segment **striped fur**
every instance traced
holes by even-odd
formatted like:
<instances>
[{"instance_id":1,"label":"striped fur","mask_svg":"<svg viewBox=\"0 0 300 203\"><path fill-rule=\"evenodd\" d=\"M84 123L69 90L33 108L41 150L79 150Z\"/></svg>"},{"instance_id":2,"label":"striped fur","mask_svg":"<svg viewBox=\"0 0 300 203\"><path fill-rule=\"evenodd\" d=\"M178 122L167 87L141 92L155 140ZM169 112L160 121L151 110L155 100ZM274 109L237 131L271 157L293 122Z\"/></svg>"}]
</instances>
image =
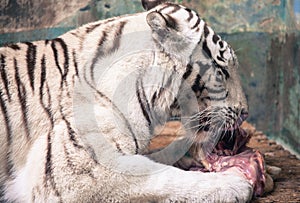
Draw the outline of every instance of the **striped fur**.
<instances>
[{"instance_id":1,"label":"striped fur","mask_svg":"<svg viewBox=\"0 0 300 203\"><path fill-rule=\"evenodd\" d=\"M223 127L231 127L243 119L247 111L247 105L236 70L238 65L233 50L193 11L180 5L155 1L142 1L148 12L113 18L88 24L52 40L13 44L0 48L0 136L0 187L3 200L10 202L165 202L173 201L216 202L245 202L251 198L252 186L236 171L213 174L204 174L181 170L163 163L157 163L144 156L155 127L162 124L172 117L199 116L197 123L188 123L193 132L204 130L212 112L218 111L218 118L225 118Z\"/></svg>"}]
</instances>

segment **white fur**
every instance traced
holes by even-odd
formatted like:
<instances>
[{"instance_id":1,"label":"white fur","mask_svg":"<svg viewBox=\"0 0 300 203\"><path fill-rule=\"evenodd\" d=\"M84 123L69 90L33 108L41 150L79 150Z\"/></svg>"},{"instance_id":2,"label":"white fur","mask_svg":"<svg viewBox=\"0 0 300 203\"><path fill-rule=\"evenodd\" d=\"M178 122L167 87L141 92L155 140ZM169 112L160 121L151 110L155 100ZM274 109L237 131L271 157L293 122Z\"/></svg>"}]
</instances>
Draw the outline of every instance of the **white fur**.
<instances>
[{"instance_id":1,"label":"white fur","mask_svg":"<svg viewBox=\"0 0 300 203\"><path fill-rule=\"evenodd\" d=\"M151 120L155 124L166 120L169 108L180 89L182 76L186 69L187 63L202 59L209 64L197 43L203 33L203 20L197 33L188 29L192 26L182 23L182 33L170 32L167 39L158 46L154 39L160 39L159 32L151 29L146 20L148 12L117 18L114 22L105 21L91 33L84 35L91 24L60 36L68 45L68 58L73 59L72 51L76 51L75 59L78 63L80 78L75 77L74 62L70 59L69 72L66 79L67 83L60 83L60 73L55 64L51 43L36 42L38 49L36 75L41 75L41 59L45 53L48 78L44 87L48 87L51 98L45 88L43 92L43 105L50 103L53 116L53 130L46 111L41 105L38 93L32 95L32 99L28 100L30 116L30 139L25 137L19 104L9 104L10 110L9 116L14 115L13 134L12 159L17 163L14 167L14 174L10 177L6 177L1 167L1 180L4 185L4 199L10 202L169 202L245 202L251 199L252 188L249 182L237 171L232 170L225 173L207 173L184 171L162 163L157 163L142 155L146 150L152 135L136 95L139 81L144 83L144 99L151 101L153 94L161 88L167 87L153 108L147 110L150 116L158 116L161 120ZM109 50L119 24L123 20L127 22L120 38L120 47L112 53L97 57L97 44L104 31L111 32L102 50ZM22 81L26 81L25 86L31 92L26 70L24 66L20 71ZM187 10L175 12L174 17L183 20L188 17ZM214 58L218 53L218 47L209 43ZM49 141L51 145L51 164L47 161ZM62 68L65 63L61 54L58 60ZM26 45L22 44L20 53L26 54ZM14 85L13 100L18 101L16 89ZM92 64L95 71L94 81L90 74ZM187 83L192 83L197 73L193 73ZM39 90L40 78L37 78L35 89ZM46 163L52 166L46 174ZM13 60L13 54L9 54L10 65ZM8 49L1 49L0 52L6 54ZM5 129L1 129L1 136L6 133ZM62 47L57 45L58 50L62 53ZM195 16L190 24L197 22ZM9 73L15 75L13 67ZM227 51L224 55L230 59ZM5 151L1 149L2 158ZM4 121L0 119L0 123L4 125ZM235 94L241 93L236 89ZM106 96L100 95L98 90ZM190 108L193 108L191 99ZM6 163L4 158L1 163ZM238 81L233 84L239 85Z\"/></svg>"}]
</instances>

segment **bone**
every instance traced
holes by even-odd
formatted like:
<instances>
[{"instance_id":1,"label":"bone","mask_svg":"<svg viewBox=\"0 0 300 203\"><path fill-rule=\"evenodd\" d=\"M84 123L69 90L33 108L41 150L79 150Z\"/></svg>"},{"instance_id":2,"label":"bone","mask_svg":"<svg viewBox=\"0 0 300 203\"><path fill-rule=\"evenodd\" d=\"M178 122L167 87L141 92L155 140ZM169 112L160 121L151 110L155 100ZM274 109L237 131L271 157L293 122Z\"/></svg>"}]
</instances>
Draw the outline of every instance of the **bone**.
<instances>
[{"instance_id":1,"label":"bone","mask_svg":"<svg viewBox=\"0 0 300 203\"><path fill-rule=\"evenodd\" d=\"M272 178L269 174L266 173L265 176L266 178L264 190L264 194L273 191L274 187L274 182Z\"/></svg>"},{"instance_id":2,"label":"bone","mask_svg":"<svg viewBox=\"0 0 300 203\"><path fill-rule=\"evenodd\" d=\"M266 165L266 170L269 175L274 179L277 179L279 175L280 174L282 169L278 167L269 165Z\"/></svg>"}]
</instances>

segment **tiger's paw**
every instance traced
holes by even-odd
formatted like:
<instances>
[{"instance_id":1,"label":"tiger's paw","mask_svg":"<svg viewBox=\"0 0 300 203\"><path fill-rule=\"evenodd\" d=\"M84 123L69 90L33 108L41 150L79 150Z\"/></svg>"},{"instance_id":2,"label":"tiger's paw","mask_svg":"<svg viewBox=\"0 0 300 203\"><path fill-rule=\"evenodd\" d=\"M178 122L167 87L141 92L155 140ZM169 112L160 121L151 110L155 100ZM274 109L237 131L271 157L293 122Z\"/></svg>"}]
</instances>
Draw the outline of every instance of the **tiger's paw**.
<instances>
[{"instance_id":1,"label":"tiger's paw","mask_svg":"<svg viewBox=\"0 0 300 203\"><path fill-rule=\"evenodd\" d=\"M243 176L239 175L236 175L240 172L235 169L231 169L224 173L224 175L229 175L227 176L231 177L221 184L225 186L221 188L221 191L217 191L220 193L220 200L212 201L215 202L237 202L241 203L244 202L248 202L252 199L253 195L253 187Z\"/></svg>"}]
</instances>

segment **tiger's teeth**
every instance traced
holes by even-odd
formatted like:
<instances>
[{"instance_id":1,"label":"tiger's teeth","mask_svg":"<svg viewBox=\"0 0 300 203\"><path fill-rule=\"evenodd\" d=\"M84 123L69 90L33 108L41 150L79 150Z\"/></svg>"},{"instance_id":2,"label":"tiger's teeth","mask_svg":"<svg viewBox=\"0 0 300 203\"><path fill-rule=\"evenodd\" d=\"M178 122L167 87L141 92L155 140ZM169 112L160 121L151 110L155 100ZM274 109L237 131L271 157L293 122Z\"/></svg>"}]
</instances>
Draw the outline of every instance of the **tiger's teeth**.
<instances>
[{"instance_id":1,"label":"tiger's teeth","mask_svg":"<svg viewBox=\"0 0 300 203\"><path fill-rule=\"evenodd\" d=\"M206 169L210 169L211 168L211 164L206 160L203 160L201 161L203 165Z\"/></svg>"}]
</instances>

